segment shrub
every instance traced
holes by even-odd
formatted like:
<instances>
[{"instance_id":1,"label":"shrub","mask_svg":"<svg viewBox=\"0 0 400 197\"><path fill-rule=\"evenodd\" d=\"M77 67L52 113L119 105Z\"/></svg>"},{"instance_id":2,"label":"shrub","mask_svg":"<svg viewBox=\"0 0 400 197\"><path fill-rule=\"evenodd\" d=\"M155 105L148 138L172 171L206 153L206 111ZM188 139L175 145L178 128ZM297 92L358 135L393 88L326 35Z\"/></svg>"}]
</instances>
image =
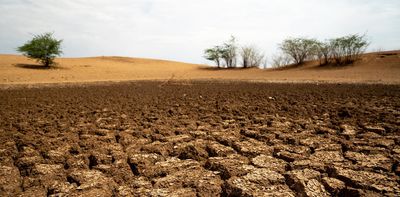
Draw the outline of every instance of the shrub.
<instances>
[{"instance_id":1,"label":"shrub","mask_svg":"<svg viewBox=\"0 0 400 197\"><path fill-rule=\"evenodd\" d=\"M280 48L283 52L284 53L292 58L294 63L298 65L302 64L308 58L313 56L317 46L317 42L315 39L299 38L294 38L292 39L287 39L285 40L280 44Z\"/></svg>"},{"instance_id":2,"label":"shrub","mask_svg":"<svg viewBox=\"0 0 400 197\"><path fill-rule=\"evenodd\" d=\"M278 55L273 55L272 58L272 67L274 68L278 68L286 66L291 64L291 60L289 59L292 59L285 54L280 54Z\"/></svg>"},{"instance_id":3,"label":"shrub","mask_svg":"<svg viewBox=\"0 0 400 197\"><path fill-rule=\"evenodd\" d=\"M226 67L231 68L236 66L236 61L237 51L236 40L234 36L231 36L231 39L223 44L221 53L221 57L224 59Z\"/></svg>"},{"instance_id":4,"label":"shrub","mask_svg":"<svg viewBox=\"0 0 400 197\"><path fill-rule=\"evenodd\" d=\"M316 50L317 48L316 54L320 65L325 65L330 63L332 58L332 48L331 43L327 41L323 42L319 42L319 41L315 44L317 44Z\"/></svg>"},{"instance_id":5,"label":"shrub","mask_svg":"<svg viewBox=\"0 0 400 197\"><path fill-rule=\"evenodd\" d=\"M243 64L242 64L244 68L252 67L256 67L261 65L262 64L264 59L264 55L261 53L259 49L254 46L244 46L243 48L242 46L239 52L242 58Z\"/></svg>"},{"instance_id":6,"label":"shrub","mask_svg":"<svg viewBox=\"0 0 400 197\"><path fill-rule=\"evenodd\" d=\"M320 64L320 65L324 65L329 64L333 62L338 65L350 64L358 60L364 52L366 48L369 44L364 35L353 34L347 36L331 39L331 40L322 42L314 39L299 38L289 39L284 40L280 46L280 48L285 55L290 57L294 63L298 65L302 64L305 60L309 60L318 59ZM280 59L275 58L277 62Z\"/></svg>"},{"instance_id":7,"label":"shrub","mask_svg":"<svg viewBox=\"0 0 400 197\"><path fill-rule=\"evenodd\" d=\"M53 64L54 64L54 59L55 57L60 55L62 52L60 47L62 40L58 40L54 38L52 33L43 33L45 34L38 35L34 35L33 39L29 41L22 46L18 47L17 51L22 53L29 58L34 59L41 63L45 66L48 67Z\"/></svg>"},{"instance_id":8,"label":"shrub","mask_svg":"<svg viewBox=\"0 0 400 197\"><path fill-rule=\"evenodd\" d=\"M221 65L221 60L223 60L225 64L225 66L229 68L237 66L236 65L237 49L235 37L231 36L231 39L223 44L222 46L215 46L212 48L207 49L203 52L206 54L204 56L207 60L214 61L217 65L219 69Z\"/></svg>"},{"instance_id":9,"label":"shrub","mask_svg":"<svg viewBox=\"0 0 400 197\"><path fill-rule=\"evenodd\" d=\"M369 44L364 35L353 34L351 35L350 35L333 39L330 41L330 45L332 50L332 56L335 61L336 64L340 65L353 63L359 59L361 55L365 52L366 49Z\"/></svg>"},{"instance_id":10,"label":"shrub","mask_svg":"<svg viewBox=\"0 0 400 197\"><path fill-rule=\"evenodd\" d=\"M208 60L213 61L215 62L218 68L220 68L220 62L222 51L221 47L217 46L216 46L212 48L206 49L204 53L205 53L204 57Z\"/></svg>"}]
</instances>

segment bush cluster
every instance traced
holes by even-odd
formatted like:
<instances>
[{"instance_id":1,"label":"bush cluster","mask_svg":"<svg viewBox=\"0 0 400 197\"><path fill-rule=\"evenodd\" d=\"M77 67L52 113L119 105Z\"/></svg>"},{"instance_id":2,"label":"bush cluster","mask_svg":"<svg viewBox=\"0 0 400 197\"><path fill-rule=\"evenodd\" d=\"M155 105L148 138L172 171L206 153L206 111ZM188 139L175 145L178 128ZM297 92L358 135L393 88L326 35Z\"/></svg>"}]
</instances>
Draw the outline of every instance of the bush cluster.
<instances>
[{"instance_id":1,"label":"bush cluster","mask_svg":"<svg viewBox=\"0 0 400 197\"><path fill-rule=\"evenodd\" d=\"M239 60L241 60L241 66L244 68L254 67L261 66L265 59L265 57L256 46L250 45L239 47L236 43L236 39L232 35L231 39L225 42L221 45L219 45L209 48L204 51L204 56L207 60L214 61L218 68L224 67L229 68L237 67L238 63L238 57L240 57Z\"/></svg>"},{"instance_id":2,"label":"bush cluster","mask_svg":"<svg viewBox=\"0 0 400 197\"><path fill-rule=\"evenodd\" d=\"M338 65L342 65L354 63L356 61L357 61L364 52L366 48L369 44L364 35L353 34L347 36L335 38L323 41L315 40L317 39L299 38L293 38L284 40L279 46L283 53L289 57L290 57L292 62L297 65L301 65L305 61L318 59L321 66L322 65L332 64Z\"/></svg>"},{"instance_id":3,"label":"bush cluster","mask_svg":"<svg viewBox=\"0 0 400 197\"><path fill-rule=\"evenodd\" d=\"M280 54L272 57L272 67L281 67L291 64L300 65L309 60L318 60L320 65L326 65L330 64L337 65L344 65L353 63L361 58L360 57L365 51L369 43L367 40L365 35L351 34L346 36L330 39L323 41L302 37L285 39L282 43L279 44ZM224 67L229 68L236 67L239 59L239 62L243 68L254 67L260 67L261 65L266 63L266 58L255 45L250 45L238 47L236 43L236 39L232 36L230 40L220 45L209 48L204 51L204 56L207 60L214 61L218 68Z\"/></svg>"}]
</instances>

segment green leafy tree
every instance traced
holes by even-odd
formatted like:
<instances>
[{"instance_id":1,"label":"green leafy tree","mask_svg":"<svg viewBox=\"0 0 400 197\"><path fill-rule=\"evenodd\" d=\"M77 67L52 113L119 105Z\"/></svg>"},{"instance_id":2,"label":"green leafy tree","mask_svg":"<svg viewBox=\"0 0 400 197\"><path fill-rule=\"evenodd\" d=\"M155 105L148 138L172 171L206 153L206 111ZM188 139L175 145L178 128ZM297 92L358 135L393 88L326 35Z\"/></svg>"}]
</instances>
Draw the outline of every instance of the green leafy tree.
<instances>
[{"instance_id":1,"label":"green leafy tree","mask_svg":"<svg viewBox=\"0 0 400 197\"><path fill-rule=\"evenodd\" d=\"M216 64L218 68L220 68L220 64L222 52L222 50L220 46L215 46L215 47L207 49L203 52L206 54L204 56L207 60L214 61Z\"/></svg>"},{"instance_id":2,"label":"green leafy tree","mask_svg":"<svg viewBox=\"0 0 400 197\"><path fill-rule=\"evenodd\" d=\"M292 58L294 63L298 65L302 64L307 58L312 57L313 57L317 47L317 42L315 39L299 38L294 38L292 39L287 39L283 41L280 45L280 49L284 52L283 53L291 57Z\"/></svg>"},{"instance_id":3,"label":"green leafy tree","mask_svg":"<svg viewBox=\"0 0 400 197\"><path fill-rule=\"evenodd\" d=\"M325 41L323 42L317 41L317 45L316 50L317 48L316 54L319 60L319 62L320 66L329 64L331 63L332 55L332 47L330 42L329 41Z\"/></svg>"},{"instance_id":4,"label":"green leafy tree","mask_svg":"<svg viewBox=\"0 0 400 197\"><path fill-rule=\"evenodd\" d=\"M29 41L22 46L18 47L17 51L23 53L23 55L28 57L29 58L34 59L43 64L44 66L49 67L49 66L54 64L54 58L62 54L61 48L61 44L62 40L58 40L54 38L52 33L45 33L38 35L34 35L33 39Z\"/></svg>"},{"instance_id":5,"label":"green leafy tree","mask_svg":"<svg viewBox=\"0 0 400 197\"><path fill-rule=\"evenodd\" d=\"M231 36L231 39L223 44L218 46L213 46L215 47L207 49L203 52L206 54L204 56L207 60L214 61L217 65L219 69L221 65L221 61L225 63L224 66L231 68L236 66L237 49L235 37Z\"/></svg>"},{"instance_id":6,"label":"green leafy tree","mask_svg":"<svg viewBox=\"0 0 400 197\"><path fill-rule=\"evenodd\" d=\"M225 63L226 67L231 68L236 66L237 49L236 42L236 38L233 36L231 36L231 39L223 44L221 54L222 59L226 62Z\"/></svg>"},{"instance_id":7,"label":"green leafy tree","mask_svg":"<svg viewBox=\"0 0 400 197\"><path fill-rule=\"evenodd\" d=\"M332 51L332 56L335 61L336 64L341 65L346 64L350 64L358 60L362 54L363 54L367 47L368 47L369 43L365 37L365 35L352 34L347 36L336 38L331 40L330 43Z\"/></svg>"}]
</instances>

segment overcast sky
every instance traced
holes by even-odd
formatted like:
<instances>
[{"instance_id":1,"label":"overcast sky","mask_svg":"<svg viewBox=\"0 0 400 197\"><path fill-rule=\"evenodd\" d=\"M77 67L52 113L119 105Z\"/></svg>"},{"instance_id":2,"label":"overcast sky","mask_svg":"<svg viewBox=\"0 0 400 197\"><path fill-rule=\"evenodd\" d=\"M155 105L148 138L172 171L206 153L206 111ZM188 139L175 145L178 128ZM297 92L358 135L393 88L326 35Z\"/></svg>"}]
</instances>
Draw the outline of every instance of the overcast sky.
<instances>
[{"instance_id":1,"label":"overcast sky","mask_svg":"<svg viewBox=\"0 0 400 197\"><path fill-rule=\"evenodd\" d=\"M63 45L64 57L105 56L111 55L165 59L196 63L208 63L202 56L205 48L220 44L234 34L240 44L254 44L264 51L269 57L277 51L277 46L284 38L303 36L314 38L323 39L357 33L366 33L371 43L369 50L384 49L382 50L400 49L400 0L62 0L0 0L0 53L16 53L15 49L36 34L47 32L54 32L56 37L64 40Z\"/></svg>"}]
</instances>

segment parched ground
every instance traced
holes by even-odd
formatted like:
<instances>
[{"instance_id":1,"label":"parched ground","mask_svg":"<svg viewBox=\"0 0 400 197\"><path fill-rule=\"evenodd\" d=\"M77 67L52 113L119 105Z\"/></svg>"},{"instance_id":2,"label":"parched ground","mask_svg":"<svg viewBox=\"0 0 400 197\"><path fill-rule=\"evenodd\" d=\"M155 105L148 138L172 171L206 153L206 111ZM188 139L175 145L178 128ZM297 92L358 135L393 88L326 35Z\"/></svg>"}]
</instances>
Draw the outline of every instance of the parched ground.
<instances>
[{"instance_id":1,"label":"parched ground","mask_svg":"<svg viewBox=\"0 0 400 197\"><path fill-rule=\"evenodd\" d=\"M0 55L0 85L28 84L49 83L70 83L93 82L116 81L147 80L166 80L170 79L179 80L246 80L270 82L278 81L283 82L306 82L355 83L363 83L400 84L400 51L386 51L388 52L372 53L364 55L361 60L353 65L338 67L319 67L317 62L310 62L305 65L288 69L269 69L265 70L259 69L229 69L219 70L211 69L204 65L191 64L169 61L136 58L120 57L65 58L56 59L57 64L56 69L45 69L33 61L22 56L12 55Z\"/></svg>"},{"instance_id":2,"label":"parched ground","mask_svg":"<svg viewBox=\"0 0 400 197\"><path fill-rule=\"evenodd\" d=\"M172 81L166 82L134 82L114 84L5 89L0 90L0 196L61 196L66 193L70 196L293 196L400 196L400 85L273 84L263 83L188 81Z\"/></svg>"}]
</instances>

